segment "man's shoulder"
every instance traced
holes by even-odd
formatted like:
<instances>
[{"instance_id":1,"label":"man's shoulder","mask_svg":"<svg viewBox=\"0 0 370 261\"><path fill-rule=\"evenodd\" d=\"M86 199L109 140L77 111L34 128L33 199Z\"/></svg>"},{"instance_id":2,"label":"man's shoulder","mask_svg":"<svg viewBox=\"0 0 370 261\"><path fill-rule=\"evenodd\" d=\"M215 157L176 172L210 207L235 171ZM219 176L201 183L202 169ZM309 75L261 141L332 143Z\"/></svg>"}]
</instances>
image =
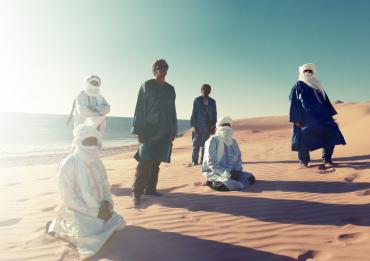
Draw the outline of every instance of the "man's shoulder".
<instances>
[{"instance_id":1,"label":"man's shoulder","mask_svg":"<svg viewBox=\"0 0 370 261\"><path fill-rule=\"evenodd\" d=\"M214 100L216 99L214 99L210 97L208 97L209 101L213 103L217 102Z\"/></svg>"},{"instance_id":2,"label":"man's shoulder","mask_svg":"<svg viewBox=\"0 0 370 261\"><path fill-rule=\"evenodd\" d=\"M231 139L233 140L233 145L237 147L239 147L237 140L235 138Z\"/></svg>"},{"instance_id":3,"label":"man's shoulder","mask_svg":"<svg viewBox=\"0 0 370 261\"><path fill-rule=\"evenodd\" d=\"M213 135L211 136L210 136L208 140L206 142L209 144L218 144L219 140L218 136L217 135Z\"/></svg>"},{"instance_id":4,"label":"man's shoulder","mask_svg":"<svg viewBox=\"0 0 370 261\"><path fill-rule=\"evenodd\" d=\"M167 89L168 87L171 91L175 92L175 90L174 86L167 82L165 82L165 85Z\"/></svg>"},{"instance_id":5,"label":"man's shoulder","mask_svg":"<svg viewBox=\"0 0 370 261\"><path fill-rule=\"evenodd\" d=\"M84 91L82 91L78 93L77 98L78 99L82 98L86 98L88 96L86 92Z\"/></svg>"},{"instance_id":6,"label":"man's shoulder","mask_svg":"<svg viewBox=\"0 0 370 261\"><path fill-rule=\"evenodd\" d=\"M169 87L174 89L174 86L171 84L167 82L164 83Z\"/></svg>"},{"instance_id":7,"label":"man's shoulder","mask_svg":"<svg viewBox=\"0 0 370 261\"><path fill-rule=\"evenodd\" d=\"M72 154L71 154L62 159L59 165L59 173L61 174L66 172L73 171L75 166L74 167L75 163L74 158Z\"/></svg>"},{"instance_id":8,"label":"man's shoulder","mask_svg":"<svg viewBox=\"0 0 370 261\"><path fill-rule=\"evenodd\" d=\"M147 81L143 82L142 86L149 86L153 84L155 80L153 79L148 79L150 80L145 80Z\"/></svg>"},{"instance_id":9,"label":"man's shoulder","mask_svg":"<svg viewBox=\"0 0 370 261\"><path fill-rule=\"evenodd\" d=\"M296 81L292 87L292 89L290 90L294 91L300 89L302 84L303 84L305 83L299 80L297 81Z\"/></svg>"},{"instance_id":10,"label":"man's shoulder","mask_svg":"<svg viewBox=\"0 0 370 261\"><path fill-rule=\"evenodd\" d=\"M148 90L146 89L153 85L153 81L155 80L152 79L150 79L146 81L141 84L140 89L144 91Z\"/></svg>"}]
</instances>

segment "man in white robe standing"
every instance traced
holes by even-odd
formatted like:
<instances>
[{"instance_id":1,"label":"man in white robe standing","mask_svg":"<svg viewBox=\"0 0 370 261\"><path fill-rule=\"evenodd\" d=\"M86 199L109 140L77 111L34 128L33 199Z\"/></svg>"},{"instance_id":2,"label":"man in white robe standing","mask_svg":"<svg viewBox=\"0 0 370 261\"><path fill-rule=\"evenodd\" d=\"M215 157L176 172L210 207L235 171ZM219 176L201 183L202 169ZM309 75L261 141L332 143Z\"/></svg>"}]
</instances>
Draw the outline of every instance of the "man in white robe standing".
<instances>
[{"instance_id":1,"label":"man in white robe standing","mask_svg":"<svg viewBox=\"0 0 370 261\"><path fill-rule=\"evenodd\" d=\"M82 259L90 257L97 253L103 245L115 231L124 227L125 223L122 217L113 211L113 203L110 188L104 166L102 162L98 157L99 150L98 146L100 139L100 134L96 129L90 126L80 125L74 131L74 151L61 162L58 171L57 180L60 197L60 201L57 216L53 221L48 223L46 227L46 232L50 235L63 239L75 245Z\"/></svg>"},{"instance_id":2,"label":"man in white robe standing","mask_svg":"<svg viewBox=\"0 0 370 261\"><path fill-rule=\"evenodd\" d=\"M81 124L84 124L96 127L99 131L101 136L101 142L105 136L106 122L106 116L110 111L110 105L100 93L101 79L95 75L91 75L86 80L86 89L79 93L73 104L72 110L69 118L67 122L68 124L74 115L74 128ZM103 144L99 144L100 147Z\"/></svg>"}]
</instances>

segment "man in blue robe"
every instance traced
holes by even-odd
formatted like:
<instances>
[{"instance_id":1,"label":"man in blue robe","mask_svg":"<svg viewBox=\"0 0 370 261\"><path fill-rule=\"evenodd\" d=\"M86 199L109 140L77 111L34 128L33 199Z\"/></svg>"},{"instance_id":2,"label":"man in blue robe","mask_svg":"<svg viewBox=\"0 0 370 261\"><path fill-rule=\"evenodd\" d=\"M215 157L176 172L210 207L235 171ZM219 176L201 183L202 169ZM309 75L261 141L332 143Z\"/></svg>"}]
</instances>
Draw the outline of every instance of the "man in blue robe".
<instances>
[{"instance_id":1,"label":"man in blue robe","mask_svg":"<svg viewBox=\"0 0 370 261\"><path fill-rule=\"evenodd\" d=\"M148 195L160 196L156 189L158 180L159 168L161 162L170 162L170 158L172 149L172 142L177 134L177 120L175 104L176 93L173 86L165 81L168 68L168 63L162 59L156 61L153 65L153 73L155 78L145 82L140 88L136 106L132 129L132 133L137 135L140 144L137 152L135 158L138 162L135 178L132 190L133 196L133 201L136 206L140 204L141 196L144 192Z\"/></svg>"},{"instance_id":2,"label":"man in blue robe","mask_svg":"<svg viewBox=\"0 0 370 261\"><path fill-rule=\"evenodd\" d=\"M303 64L299 69L299 81L293 87L290 94L290 110L289 121L293 123L292 148L293 151L298 151L298 157L302 167L307 167L310 160L309 151L313 151L323 147L322 157L323 161L326 167L333 167L332 157L335 145L346 144L345 140L337 124L333 118L337 113L330 101L321 83L316 77L316 68L314 64Z\"/></svg>"},{"instance_id":3,"label":"man in blue robe","mask_svg":"<svg viewBox=\"0 0 370 261\"><path fill-rule=\"evenodd\" d=\"M192 135L193 146L192 159L192 165L198 165L199 153L201 151L201 162L203 161L204 151L204 146L206 141L210 136L210 135L215 133L215 127L217 120L217 113L216 104L215 100L209 97L211 90L211 86L208 84L203 84L201 88L201 95L194 100L193 104L193 108L191 117Z\"/></svg>"}]
</instances>

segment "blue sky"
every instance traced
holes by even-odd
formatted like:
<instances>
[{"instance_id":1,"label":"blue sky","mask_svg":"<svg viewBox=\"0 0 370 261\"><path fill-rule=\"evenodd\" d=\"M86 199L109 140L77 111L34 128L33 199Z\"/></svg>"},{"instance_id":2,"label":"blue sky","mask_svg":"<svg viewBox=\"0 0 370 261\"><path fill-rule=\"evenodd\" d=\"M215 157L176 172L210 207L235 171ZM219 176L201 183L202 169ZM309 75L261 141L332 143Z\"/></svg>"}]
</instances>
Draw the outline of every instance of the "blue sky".
<instances>
[{"instance_id":1,"label":"blue sky","mask_svg":"<svg viewBox=\"0 0 370 261\"><path fill-rule=\"evenodd\" d=\"M0 66L3 100L0 106L0 111L68 114L74 97L84 88L84 78L90 74L99 74L103 80L102 92L112 106L111 116L132 116L140 84L151 77L151 65L156 58L165 58L170 66L167 79L176 88L178 117L184 119L189 118L193 99L199 95L201 83L209 83L213 88L211 96L217 100L219 114L239 118L268 115L279 115L287 113L289 91L297 78L298 65L308 62L316 63L319 76L332 100L357 101L370 100L369 76L370 72L370 1L360 0L348 1L256 0L234 1L230 0L190 1L160 0L156 1L142 0L129 1L75 0L58 1L44 0L22 1L16 0L3 3L0 12L0 31L2 38L0 45Z\"/></svg>"}]
</instances>

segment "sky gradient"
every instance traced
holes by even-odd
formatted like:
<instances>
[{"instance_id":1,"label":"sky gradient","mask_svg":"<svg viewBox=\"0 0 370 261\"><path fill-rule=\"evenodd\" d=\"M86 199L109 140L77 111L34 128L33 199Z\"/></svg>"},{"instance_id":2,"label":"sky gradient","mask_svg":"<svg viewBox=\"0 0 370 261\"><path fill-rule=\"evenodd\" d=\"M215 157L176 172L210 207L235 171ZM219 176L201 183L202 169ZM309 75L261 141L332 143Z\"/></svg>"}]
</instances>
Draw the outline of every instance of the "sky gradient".
<instances>
[{"instance_id":1,"label":"sky gradient","mask_svg":"<svg viewBox=\"0 0 370 261\"><path fill-rule=\"evenodd\" d=\"M2 1L0 12L0 64L2 101L0 105L0 111L68 114L74 98L84 87L84 78L92 73L102 77L102 93L111 105L111 116L133 116L139 85L146 80L152 78L151 65L156 58L165 58L170 66L167 81L176 87L177 97L176 103L179 119L189 119L193 100L199 94L201 84L208 83L213 87L211 95L217 102L219 115L228 115L235 118L286 114L288 109L288 95L298 76L298 66L311 61L317 65L319 78L323 83L331 100L356 101L370 101L370 86L369 82L370 68L370 1L318 0L304 1L294 0L206 1L188 0L184 1L166 0L149 1L137 0L130 1L76 0L55 1L51 0Z\"/></svg>"}]
</instances>

